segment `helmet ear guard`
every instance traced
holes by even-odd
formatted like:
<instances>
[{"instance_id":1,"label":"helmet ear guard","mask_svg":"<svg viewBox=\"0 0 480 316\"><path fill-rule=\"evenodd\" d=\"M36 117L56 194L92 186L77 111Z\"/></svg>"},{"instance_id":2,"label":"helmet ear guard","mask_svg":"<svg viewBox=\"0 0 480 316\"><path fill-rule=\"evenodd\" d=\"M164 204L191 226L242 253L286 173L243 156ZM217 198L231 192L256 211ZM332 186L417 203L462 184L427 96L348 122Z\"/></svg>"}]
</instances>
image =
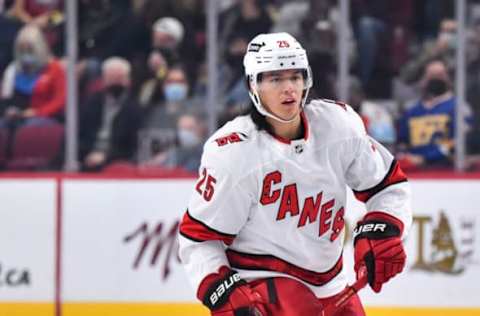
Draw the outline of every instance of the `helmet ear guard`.
<instances>
[{"instance_id":1,"label":"helmet ear guard","mask_svg":"<svg viewBox=\"0 0 480 316\"><path fill-rule=\"evenodd\" d=\"M280 33L258 34L249 44L243 62L244 64L250 98L261 115L267 116L284 123L288 123L294 120L284 120L269 112L262 105L258 91L258 84L261 80L262 73L266 72L283 70L298 69L302 70L305 84L304 91L302 97L301 108L305 105L309 90L313 86L312 72L309 65L306 53L298 41L288 33Z\"/></svg>"}]
</instances>

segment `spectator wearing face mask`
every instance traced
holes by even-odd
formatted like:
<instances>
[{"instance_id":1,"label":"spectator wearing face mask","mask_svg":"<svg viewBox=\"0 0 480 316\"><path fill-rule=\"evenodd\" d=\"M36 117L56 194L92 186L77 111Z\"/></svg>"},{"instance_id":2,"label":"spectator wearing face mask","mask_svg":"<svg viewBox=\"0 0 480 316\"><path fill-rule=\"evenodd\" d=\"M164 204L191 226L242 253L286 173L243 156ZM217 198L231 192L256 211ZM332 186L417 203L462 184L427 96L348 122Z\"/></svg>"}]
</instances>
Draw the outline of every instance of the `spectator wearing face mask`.
<instances>
[{"instance_id":1,"label":"spectator wearing face mask","mask_svg":"<svg viewBox=\"0 0 480 316\"><path fill-rule=\"evenodd\" d=\"M83 169L92 171L99 170L107 164L117 160L133 160L137 145L137 134L141 120L141 113L139 107L131 93L131 66L127 60L117 57L110 57L102 63L102 78L105 89L94 95L81 107L80 116L79 138L80 144L80 153Z\"/></svg>"},{"instance_id":2,"label":"spectator wearing face mask","mask_svg":"<svg viewBox=\"0 0 480 316\"><path fill-rule=\"evenodd\" d=\"M7 68L4 73L1 92L2 106L2 117L0 121L0 125L16 128L20 125L44 125L62 119L66 96L66 82L64 69L60 61L53 57L41 30L34 26L25 26L19 32L14 45L14 60Z\"/></svg>"},{"instance_id":3,"label":"spectator wearing face mask","mask_svg":"<svg viewBox=\"0 0 480 316\"><path fill-rule=\"evenodd\" d=\"M410 168L438 166L447 166L451 164L454 150L456 105L456 98L453 93L452 88L452 82L449 75L446 64L440 60L432 60L426 66L420 84L422 91L422 96L411 108L404 113L399 122L399 147L400 151L397 156L403 167ZM469 107L462 110L466 115L466 122L470 123L469 112Z\"/></svg>"},{"instance_id":4,"label":"spectator wearing face mask","mask_svg":"<svg viewBox=\"0 0 480 316\"><path fill-rule=\"evenodd\" d=\"M185 71L180 67L172 68L168 73L165 79L163 86L163 90L166 102L171 104L178 103L184 101L188 98L189 88L188 82Z\"/></svg>"},{"instance_id":5,"label":"spectator wearing face mask","mask_svg":"<svg viewBox=\"0 0 480 316\"><path fill-rule=\"evenodd\" d=\"M196 107L196 103L189 97L190 87L185 71L181 65L175 65L170 67L164 79L161 87L159 87L163 96L163 101L152 105L146 109L145 121L142 125L144 129L155 128L166 128L175 129L175 123L180 115L184 113L186 109L193 107L194 109Z\"/></svg>"},{"instance_id":6,"label":"spectator wearing face mask","mask_svg":"<svg viewBox=\"0 0 480 316\"><path fill-rule=\"evenodd\" d=\"M429 61L433 59L443 59L445 62L449 70L454 68L455 62L455 54L457 31L457 25L456 21L449 19L445 19L441 21L437 37L429 41L426 41L419 51L414 54L415 57L410 60L403 68L400 74L402 81L407 84L411 84L417 81L422 75L422 70Z\"/></svg>"},{"instance_id":7,"label":"spectator wearing face mask","mask_svg":"<svg viewBox=\"0 0 480 316\"><path fill-rule=\"evenodd\" d=\"M163 152L161 152L156 155L150 160L145 163L145 166L152 166L170 168L180 168L191 172L195 172L198 170L203 149L203 144L206 138L207 130L205 119L199 114L194 111L190 111L181 115L176 122L177 131L177 145Z\"/></svg>"}]
</instances>

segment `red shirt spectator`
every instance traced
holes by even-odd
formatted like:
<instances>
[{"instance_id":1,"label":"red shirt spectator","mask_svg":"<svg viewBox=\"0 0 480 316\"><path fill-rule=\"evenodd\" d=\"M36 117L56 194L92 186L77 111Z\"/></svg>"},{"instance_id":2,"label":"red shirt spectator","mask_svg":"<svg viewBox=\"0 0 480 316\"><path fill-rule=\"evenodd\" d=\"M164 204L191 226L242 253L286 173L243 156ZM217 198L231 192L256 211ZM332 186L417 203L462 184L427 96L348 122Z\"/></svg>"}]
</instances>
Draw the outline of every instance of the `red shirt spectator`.
<instances>
[{"instance_id":1,"label":"red shirt spectator","mask_svg":"<svg viewBox=\"0 0 480 316\"><path fill-rule=\"evenodd\" d=\"M64 68L60 61L56 59L52 59L46 67L44 71L39 78L33 90L31 101L31 107L37 116L44 116L48 117L53 116L62 112L64 108L66 97L66 81Z\"/></svg>"}]
</instances>

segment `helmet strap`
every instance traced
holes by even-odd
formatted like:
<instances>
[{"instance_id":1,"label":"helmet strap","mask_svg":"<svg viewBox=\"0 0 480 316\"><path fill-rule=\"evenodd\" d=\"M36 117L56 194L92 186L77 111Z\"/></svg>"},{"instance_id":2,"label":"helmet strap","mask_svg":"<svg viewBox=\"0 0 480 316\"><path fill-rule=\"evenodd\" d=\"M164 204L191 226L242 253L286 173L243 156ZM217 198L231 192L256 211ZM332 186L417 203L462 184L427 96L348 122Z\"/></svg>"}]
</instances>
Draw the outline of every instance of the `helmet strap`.
<instances>
[{"instance_id":1,"label":"helmet strap","mask_svg":"<svg viewBox=\"0 0 480 316\"><path fill-rule=\"evenodd\" d=\"M249 93L251 98L253 102L259 113L265 116L273 119L281 123L290 123L294 121L295 117L289 120L285 120L268 111L262 104L256 88L249 91ZM309 88L307 88L303 91L303 95L301 103L301 108L302 110L304 106L306 101L309 90Z\"/></svg>"}]
</instances>

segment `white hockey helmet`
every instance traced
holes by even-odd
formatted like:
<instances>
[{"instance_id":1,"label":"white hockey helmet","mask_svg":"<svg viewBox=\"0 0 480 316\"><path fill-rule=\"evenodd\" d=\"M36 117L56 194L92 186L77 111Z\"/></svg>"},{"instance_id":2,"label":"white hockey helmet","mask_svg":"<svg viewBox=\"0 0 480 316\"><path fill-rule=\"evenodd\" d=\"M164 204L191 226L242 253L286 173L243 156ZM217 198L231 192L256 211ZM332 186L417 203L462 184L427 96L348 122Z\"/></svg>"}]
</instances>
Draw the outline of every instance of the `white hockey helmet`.
<instances>
[{"instance_id":1,"label":"white hockey helmet","mask_svg":"<svg viewBox=\"0 0 480 316\"><path fill-rule=\"evenodd\" d=\"M306 74L304 92L302 97L301 106L303 107L306 101L309 90L312 86L313 82L311 70L307 58L306 52L295 38L286 32L276 33L260 34L253 38L248 45L247 52L244 57L243 63L245 68L245 72L249 85L249 94L252 101L257 109L261 114L272 118L281 122L287 123L293 120L284 120L267 111L261 103L258 93L258 75L264 72L293 69L299 69L304 70Z\"/></svg>"}]
</instances>

